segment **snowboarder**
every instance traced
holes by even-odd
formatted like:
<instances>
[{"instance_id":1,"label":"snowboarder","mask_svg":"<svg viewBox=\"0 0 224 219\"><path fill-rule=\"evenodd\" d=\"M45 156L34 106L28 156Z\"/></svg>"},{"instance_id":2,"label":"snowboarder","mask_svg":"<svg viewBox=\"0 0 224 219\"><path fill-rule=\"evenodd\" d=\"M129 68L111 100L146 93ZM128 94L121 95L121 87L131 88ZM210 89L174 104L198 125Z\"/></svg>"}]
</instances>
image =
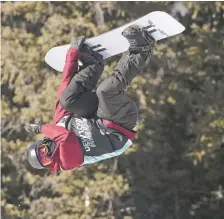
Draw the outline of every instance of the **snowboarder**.
<instances>
[{"instance_id":1,"label":"snowboarder","mask_svg":"<svg viewBox=\"0 0 224 219\"><path fill-rule=\"evenodd\" d=\"M104 62L101 55L91 49L88 45L84 44L85 36L72 41L66 56L66 62L63 70L62 81L58 91L57 96L53 124L26 124L25 128L27 132L41 133L47 136L42 140L38 141L28 147L27 154L29 163L36 169L46 168L53 173L57 173L61 170L70 170L86 164L89 164L120 155L131 145L136 135L134 128L138 119L138 112L136 104L127 96L125 89L140 72L151 57L155 43L155 41L147 31L136 26L129 26L121 34L129 41L130 45L129 49L122 57L115 68L113 74L104 80L98 87L94 93L93 91L104 69ZM82 61L84 66L78 67L78 59Z\"/></svg>"}]
</instances>

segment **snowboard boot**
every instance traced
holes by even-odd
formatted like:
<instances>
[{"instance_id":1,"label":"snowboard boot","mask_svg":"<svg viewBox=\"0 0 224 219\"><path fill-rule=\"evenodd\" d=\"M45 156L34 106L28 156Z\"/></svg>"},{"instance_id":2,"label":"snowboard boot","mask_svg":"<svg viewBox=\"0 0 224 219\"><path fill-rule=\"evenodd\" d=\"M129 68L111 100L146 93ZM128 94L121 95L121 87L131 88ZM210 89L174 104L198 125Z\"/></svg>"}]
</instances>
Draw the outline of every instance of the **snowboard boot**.
<instances>
[{"instance_id":1,"label":"snowboard boot","mask_svg":"<svg viewBox=\"0 0 224 219\"><path fill-rule=\"evenodd\" d=\"M125 87L131 84L132 80L139 74L140 74L144 67L150 59L151 56L153 52L154 44L155 46L155 41L146 30L142 29L135 25L132 25L125 29L122 33L123 36L129 41L130 45L129 49L126 53L125 52L115 68L115 74L118 79L119 77L119 80L124 82Z\"/></svg>"},{"instance_id":2,"label":"snowboard boot","mask_svg":"<svg viewBox=\"0 0 224 219\"><path fill-rule=\"evenodd\" d=\"M145 58L146 61L150 55L151 56L153 52L153 49L155 45L155 41L152 36L148 33L148 31L143 29L136 25L132 25L128 27L122 32L122 35L128 40L130 44L129 51L133 53L141 53Z\"/></svg>"}]
</instances>

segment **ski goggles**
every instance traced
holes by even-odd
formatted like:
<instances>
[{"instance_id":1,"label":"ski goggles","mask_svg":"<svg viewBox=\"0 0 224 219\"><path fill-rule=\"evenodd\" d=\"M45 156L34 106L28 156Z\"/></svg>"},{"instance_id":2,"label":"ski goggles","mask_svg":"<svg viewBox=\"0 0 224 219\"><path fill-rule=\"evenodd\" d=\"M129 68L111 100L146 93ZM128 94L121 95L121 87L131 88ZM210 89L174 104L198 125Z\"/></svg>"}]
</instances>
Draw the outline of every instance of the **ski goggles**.
<instances>
[{"instance_id":1,"label":"ski goggles","mask_svg":"<svg viewBox=\"0 0 224 219\"><path fill-rule=\"evenodd\" d=\"M38 156L39 161L41 164L41 165L45 167L51 164L52 161L51 156L50 158L47 154L48 152L48 148L46 144L41 144L36 147L36 152Z\"/></svg>"}]
</instances>

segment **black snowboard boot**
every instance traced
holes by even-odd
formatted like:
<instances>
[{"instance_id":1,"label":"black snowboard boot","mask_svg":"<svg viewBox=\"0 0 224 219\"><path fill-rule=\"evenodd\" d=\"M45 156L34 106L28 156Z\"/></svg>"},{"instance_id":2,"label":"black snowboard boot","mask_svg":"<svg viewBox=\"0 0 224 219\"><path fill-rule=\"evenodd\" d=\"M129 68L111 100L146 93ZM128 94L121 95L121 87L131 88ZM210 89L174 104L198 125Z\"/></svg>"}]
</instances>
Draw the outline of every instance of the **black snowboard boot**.
<instances>
[{"instance_id":1,"label":"black snowboard boot","mask_svg":"<svg viewBox=\"0 0 224 219\"><path fill-rule=\"evenodd\" d=\"M122 32L122 35L128 40L130 44L129 51L135 53L141 53L146 55L146 58L153 53L153 49L155 45L155 41L152 36L148 33L148 31L143 29L136 25L132 25L128 27Z\"/></svg>"}]
</instances>

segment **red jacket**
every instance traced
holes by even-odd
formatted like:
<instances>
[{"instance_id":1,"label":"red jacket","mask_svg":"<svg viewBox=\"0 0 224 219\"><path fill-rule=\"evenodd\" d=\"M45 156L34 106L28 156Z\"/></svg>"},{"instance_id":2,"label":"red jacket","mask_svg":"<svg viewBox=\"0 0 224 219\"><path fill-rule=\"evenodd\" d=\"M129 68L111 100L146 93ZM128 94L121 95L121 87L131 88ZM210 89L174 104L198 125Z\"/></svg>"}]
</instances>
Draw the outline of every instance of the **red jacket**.
<instances>
[{"instance_id":1,"label":"red jacket","mask_svg":"<svg viewBox=\"0 0 224 219\"><path fill-rule=\"evenodd\" d=\"M83 161L83 156L78 140L76 136L73 132L69 131L63 127L54 125L55 124L47 124L42 127L42 133L57 143L57 146L51 157L52 157L53 161L49 167L48 168L51 172L55 173L59 172L60 168L64 170L70 170L75 168L81 165Z\"/></svg>"},{"instance_id":2,"label":"red jacket","mask_svg":"<svg viewBox=\"0 0 224 219\"><path fill-rule=\"evenodd\" d=\"M73 48L70 48L66 56L66 62L63 70L62 81L58 91L57 96L54 116L53 120L53 124L46 124L42 127L41 132L49 138L53 140L57 143L57 147L51 157L53 161L48 168L48 170L54 173L59 172L60 168L64 170L69 170L74 169L78 167L83 163L84 157L82 150L77 137L74 132L68 130L63 127L55 125L60 121L61 117L62 119L65 115L69 115L73 113L71 113L66 111L61 105L59 101L63 91L67 86L70 82L74 75L78 70L78 61L79 51ZM103 119L103 123L106 127L114 129L119 131L130 138L132 141L135 137L136 133L130 131L125 129L118 125L110 121L104 120Z\"/></svg>"},{"instance_id":3,"label":"red jacket","mask_svg":"<svg viewBox=\"0 0 224 219\"><path fill-rule=\"evenodd\" d=\"M73 169L81 165L83 161L83 155L76 136L74 133L69 131L63 127L57 126L56 125L63 116L71 114L71 113L66 111L61 105L59 101L63 91L67 86L70 82L74 75L78 70L78 61L79 51L75 49L71 48L67 52L65 65L63 71L61 84L58 90L56 101L54 117L53 118L53 124L45 124L42 128L41 132L49 138L53 140L57 143L57 147L52 155L53 162L51 164L48 168L51 172L55 173L59 172L60 168L64 170L68 170Z\"/></svg>"}]
</instances>

